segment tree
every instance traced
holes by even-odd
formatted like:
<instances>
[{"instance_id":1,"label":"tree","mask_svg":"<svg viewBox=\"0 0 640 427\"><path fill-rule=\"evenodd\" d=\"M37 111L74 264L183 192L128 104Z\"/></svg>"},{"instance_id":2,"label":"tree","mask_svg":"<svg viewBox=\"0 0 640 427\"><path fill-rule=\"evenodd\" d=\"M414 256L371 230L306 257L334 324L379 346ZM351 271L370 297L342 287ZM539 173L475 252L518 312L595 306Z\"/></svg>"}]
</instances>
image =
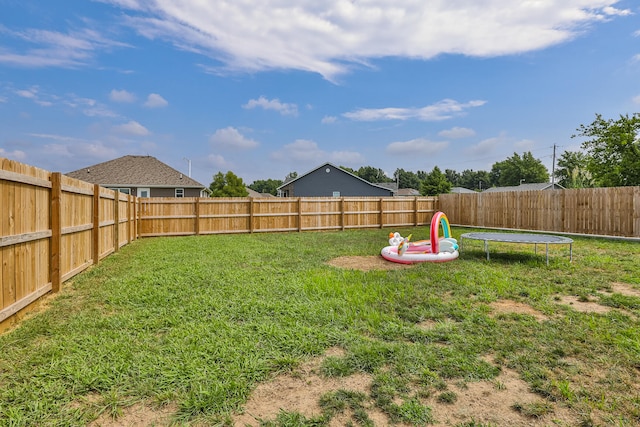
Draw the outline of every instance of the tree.
<instances>
[{"instance_id":1,"label":"tree","mask_svg":"<svg viewBox=\"0 0 640 427\"><path fill-rule=\"evenodd\" d=\"M582 143L582 147L587 153L589 157L587 168L597 185L606 187L615 186L629 186L640 185L640 113L634 113L632 117L622 114L618 120L604 120L600 114L596 114L596 119L589 125L582 125L577 129L578 133L572 137L580 136L588 139Z\"/></svg>"},{"instance_id":2,"label":"tree","mask_svg":"<svg viewBox=\"0 0 640 427\"><path fill-rule=\"evenodd\" d=\"M590 173L587 168L589 160L589 157L584 153L579 151L575 152L570 151L566 151L558 158L557 167L555 171L555 178L557 178L559 184L566 188L584 188L593 187L593 181Z\"/></svg>"},{"instance_id":3,"label":"tree","mask_svg":"<svg viewBox=\"0 0 640 427\"><path fill-rule=\"evenodd\" d=\"M494 163L490 175L492 183L498 186L513 186L518 185L523 182L530 183L549 182L549 174L547 169L540 160L534 158L531 152L525 152L521 157L516 153L511 157L503 161Z\"/></svg>"},{"instance_id":4,"label":"tree","mask_svg":"<svg viewBox=\"0 0 640 427\"><path fill-rule=\"evenodd\" d=\"M213 177L213 181L208 188L210 188L212 197L244 197L248 196L248 192L242 179L236 176L232 171L228 171L224 176L220 171Z\"/></svg>"},{"instance_id":5,"label":"tree","mask_svg":"<svg viewBox=\"0 0 640 427\"><path fill-rule=\"evenodd\" d=\"M380 183L393 182L393 180L386 176L386 174L383 170L379 168L375 168L371 166L363 166L357 171L356 175L365 180L371 183Z\"/></svg>"},{"instance_id":6,"label":"tree","mask_svg":"<svg viewBox=\"0 0 640 427\"><path fill-rule=\"evenodd\" d=\"M421 185L421 180L416 173L409 171L405 171L404 169L398 168L394 173L394 179L398 184L398 188L410 188L414 189L419 190Z\"/></svg>"},{"instance_id":7,"label":"tree","mask_svg":"<svg viewBox=\"0 0 640 427\"><path fill-rule=\"evenodd\" d=\"M485 171L474 171L469 169L465 169L460 175L459 185L465 188L469 189L478 190L480 191L487 188L491 187L491 178L489 172Z\"/></svg>"},{"instance_id":8,"label":"tree","mask_svg":"<svg viewBox=\"0 0 640 427\"><path fill-rule=\"evenodd\" d=\"M449 169L445 169L445 175L448 181L454 186L460 186L461 184L461 174L454 170Z\"/></svg>"},{"instance_id":9,"label":"tree","mask_svg":"<svg viewBox=\"0 0 640 427\"><path fill-rule=\"evenodd\" d=\"M274 195L277 195L277 188L284 183L282 180L266 179L268 180L256 180L250 185L248 187L257 192L262 193L266 193Z\"/></svg>"},{"instance_id":10,"label":"tree","mask_svg":"<svg viewBox=\"0 0 640 427\"><path fill-rule=\"evenodd\" d=\"M422 195L433 196L445 193L449 193L452 187L451 182L448 181L446 176L436 165L430 174L428 174L426 178L422 183L420 190Z\"/></svg>"}]
</instances>

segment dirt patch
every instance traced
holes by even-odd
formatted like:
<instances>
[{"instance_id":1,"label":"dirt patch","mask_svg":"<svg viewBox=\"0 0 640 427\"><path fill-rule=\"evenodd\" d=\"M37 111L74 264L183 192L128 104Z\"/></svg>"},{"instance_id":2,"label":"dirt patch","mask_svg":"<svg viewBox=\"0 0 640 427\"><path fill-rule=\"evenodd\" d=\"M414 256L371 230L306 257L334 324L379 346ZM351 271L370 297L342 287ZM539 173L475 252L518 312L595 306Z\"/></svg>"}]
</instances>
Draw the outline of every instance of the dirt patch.
<instances>
[{"instance_id":1,"label":"dirt patch","mask_svg":"<svg viewBox=\"0 0 640 427\"><path fill-rule=\"evenodd\" d=\"M139 403L124 409L122 415L115 419L108 413L103 413L98 419L87 425L90 427L135 427L158 426L167 426L172 425L172 417L177 411L177 406L173 405L168 405L158 409L155 409L143 403Z\"/></svg>"},{"instance_id":2,"label":"dirt patch","mask_svg":"<svg viewBox=\"0 0 640 427\"><path fill-rule=\"evenodd\" d=\"M397 263L388 261L380 256L343 256L345 257L340 257L330 260L327 264L335 267L347 269L352 269L364 271L379 270L393 270L405 268L411 268L411 265Z\"/></svg>"},{"instance_id":3,"label":"dirt patch","mask_svg":"<svg viewBox=\"0 0 640 427\"><path fill-rule=\"evenodd\" d=\"M635 288L629 284L616 282L611 284L612 293L618 293L627 296L636 297L640 298L640 290ZM612 294L607 292L603 292L607 294Z\"/></svg>"},{"instance_id":4,"label":"dirt patch","mask_svg":"<svg viewBox=\"0 0 640 427\"><path fill-rule=\"evenodd\" d=\"M438 394L434 395L425 403L432 408L432 413L437 421L434 426L446 426L457 425L474 420L476 424L485 423L490 425L519 427L523 426L577 425L577 418L568 409L544 400L538 395L531 392L528 384L519 378L517 372L503 367L501 373L495 380L466 383L463 387L453 385L449 386L449 391L453 391L457 397L454 403L448 404L438 402ZM544 412L539 410L534 416L529 408L545 408ZM519 411L516 407L523 408Z\"/></svg>"},{"instance_id":5,"label":"dirt patch","mask_svg":"<svg viewBox=\"0 0 640 427\"><path fill-rule=\"evenodd\" d=\"M592 313L605 314L613 310L609 307L604 306L592 301L585 301L578 297L574 296L560 296L560 304L568 305L575 310L580 312L587 313Z\"/></svg>"},{"instance_id":6,"label":"dirt patch","mask_svg":"<svg viewBox=\"0 0 640 427\"><path fill-rule=\"evenodd\" d=\"M511 313L531 315L539 321L543 321L548 319L548 317L539 311L526 304L510 300L500 300L492 303L490 305L494 312L500 314Z\"/></svg>"},{"instance_id":7,"label":"dirt patch","mask_svg":"<svg viewBox=\"0 0 640 427\"><path fill-rule=\"evenodd\" d=\"M245 406L244 413L233 417L234 425L241 426L259 426L261 420L275 419L280 411L296 412L308 417L318 416L322 414L319 402L321 396L332 391L345 390L368 393L371 383L371 376L363 374L357 374L346 377L332 378L324 378L319 375L319 369L324 358L330 356L340 356L344 354L341 349L333 348L328 351L324 357L314 359L298 368L294 372L281 375L268 382L258 385ZM377 413L377 417L383 416L384 419L373 420L378 426L387 424L386 417L381 413ZM331 421L339 422L337 417Z\"/></svg>"}]
</instances>

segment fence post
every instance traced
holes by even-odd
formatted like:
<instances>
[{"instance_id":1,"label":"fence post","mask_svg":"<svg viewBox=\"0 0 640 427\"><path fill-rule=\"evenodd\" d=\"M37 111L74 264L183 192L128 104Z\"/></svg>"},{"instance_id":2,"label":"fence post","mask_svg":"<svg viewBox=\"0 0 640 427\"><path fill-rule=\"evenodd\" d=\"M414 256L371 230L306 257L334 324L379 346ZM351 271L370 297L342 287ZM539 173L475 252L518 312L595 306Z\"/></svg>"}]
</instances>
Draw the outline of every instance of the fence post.
<instances>
[{"instance_id":1,"label":"fence post","mask_svg":"<svg viewBox=\"0 0 640 427\"><path fill-rule=\"evenodd\" d=\"M417 227L418 225L418 199L417 195L414 199L414 226Z\"/></svg>"},{"instance_id":2,"label":"fence post","mask_svg":"<svg viewBox=\"0 0 640 427\"><path fill-rule=\"evenodd\" d=\"M255 210L254 203L254 199L255 198L251 197L249 203L249 230L250 234L253 233L254 229L253 219L254 215L254 208Z\"/></svg>"},{"instance_id":3,"label":"fence post","mask_svg":"<svg viewBox=\"0 0 640 427\"><path fill-rule=\"evenodd\" d=\"M300 197L299 196L297 205L298 213L298 232L301 232L302 230L302 198Z\"/></svg>"},{"instance_id":4,"label":"fence post","mask_svg":"<svg viewBox=\"0 0 640 427\"><path fill-rule=\"evenodd\" d=\"M200 235L200 197L196 197L195 206L195 219L194 230L196 235Z\"/></svg>"},{"instance_id":5,"label":"fence post","mask_svg":"<svg viewBox=\"0 0 640 427\"><path fill-rule=\"evenodd\" d=\"M383 218L384 213L383 210L383 198L380 198L379 201L379 218L380 224L379 228L383 228L384 221Z\"/></svg>"},{"instance_id":6,"label":"fence post","mask_svg":"<svg viewBox=\"0 0 640 427\"><path fill-rule=\"evenodd\" d=\"M114 198L114 251L117 252L119 251L119 196L120 192L117 190L113 190L115 191Z\"/></svg>"},{"instance_id":7,"label":"fence post","mask_svg":"<svg viewBox=\"0 0 640 427\"><path fill-rule=\"evenodd\" d=\"M344 197L341 197L340 207L341 213L341 230L344 231L345 229L345 216L344 201Z\"/></svg>"},{"instance_id":8,"label":"fence post","mask_svg":"<svg viewBox=\"0 0 640 427\"><path fill-rule=\"evenodd\" d=\"M61 175L58 171L51 174L51 181L52 185L51 190L51 232L52 230L50 253L51 258L50 263L50 277L52 285L52 292L59 292L61 283L61 273L60 269L61 257L61 240L62 234L61 213L61 200L62 194Z\"/></svg>"},{"instance_id":9,"label":"fence post","mask_svg":"<svg viewBox=\"0 0 640 427\"><path fill-rule=\"evenodd\" d=\"M100 188L99 184L94 184L93 205L93 224L92 235L93 245L92 249L93 255L93 263L94 265L98 264L99 260L100 250L100 207Z\"/></svg>"}]
</instances>

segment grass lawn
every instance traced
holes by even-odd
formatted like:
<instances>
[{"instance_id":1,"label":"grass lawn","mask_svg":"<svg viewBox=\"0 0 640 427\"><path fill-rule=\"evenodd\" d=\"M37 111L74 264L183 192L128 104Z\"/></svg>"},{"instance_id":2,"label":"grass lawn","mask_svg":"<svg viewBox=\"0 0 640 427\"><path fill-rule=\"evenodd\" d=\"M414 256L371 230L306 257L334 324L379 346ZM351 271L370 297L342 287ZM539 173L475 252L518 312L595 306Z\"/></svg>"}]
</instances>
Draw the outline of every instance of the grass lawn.
<instances>
[{"instance_id":1,"label":"grass lawn","mask_svg":"<svg viewBox=\"0 0 640 427\"><path fill-rule=\"evenodd\" d=\"M602 425L631 426L640 424L640 243L575 237L571 264L566 245L550 246L550 266L545 265L544 250L535 255L532 246L491 243L491 262L486 260L481 243L466 243L459 259L444 264L426 263L392 269L359 270L327 264L337 257L377 257L390 229L323 233L262 234L139 239L67 283L58 295L49 299L44 310L28 317L16 328L0 336L0 426L114 425L136 407L169 414L163 421L140 421L138 425L233 425L260 386L285 378L305 381L306 366L316 360L315 377L344 384L313 399L320 411L312 415L281 407L271 416L257 419L253 425L271 426L376 425L384 424L475 426L506 425ZM491 387L480 395L495 401L495 414L485 409L474 412L469 397L481 383ZM394 229L417 239L428 237L428 227ZM348 378L364 378L367 386L349 388ZM453 228L454 237L472 229ZM509 379L522 384L519 395ZM511 402L500 410L500 401Z\"/></svg>"}]
</instances>

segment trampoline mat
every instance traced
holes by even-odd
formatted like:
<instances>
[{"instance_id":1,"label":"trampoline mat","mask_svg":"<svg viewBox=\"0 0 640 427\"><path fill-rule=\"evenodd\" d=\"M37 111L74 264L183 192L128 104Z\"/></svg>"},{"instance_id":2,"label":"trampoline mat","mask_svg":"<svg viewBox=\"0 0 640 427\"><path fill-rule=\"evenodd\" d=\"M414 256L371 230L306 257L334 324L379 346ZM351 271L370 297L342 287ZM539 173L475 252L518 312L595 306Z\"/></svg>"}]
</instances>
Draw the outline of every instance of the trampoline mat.
<instances>
[{"instance_id":1,"label":"trampoline mat","mask_svg":"<svg viewBox=\"0 0 640 427\"><path fill-rule=\"evenodd\" d=\"M481 232L480 232L464 233L461 237L478 240L502 242L521 243L546 244L564 244L573 243L572 239L566 237L542 234L516 233Z\"/></svg>"}]
</instances>

